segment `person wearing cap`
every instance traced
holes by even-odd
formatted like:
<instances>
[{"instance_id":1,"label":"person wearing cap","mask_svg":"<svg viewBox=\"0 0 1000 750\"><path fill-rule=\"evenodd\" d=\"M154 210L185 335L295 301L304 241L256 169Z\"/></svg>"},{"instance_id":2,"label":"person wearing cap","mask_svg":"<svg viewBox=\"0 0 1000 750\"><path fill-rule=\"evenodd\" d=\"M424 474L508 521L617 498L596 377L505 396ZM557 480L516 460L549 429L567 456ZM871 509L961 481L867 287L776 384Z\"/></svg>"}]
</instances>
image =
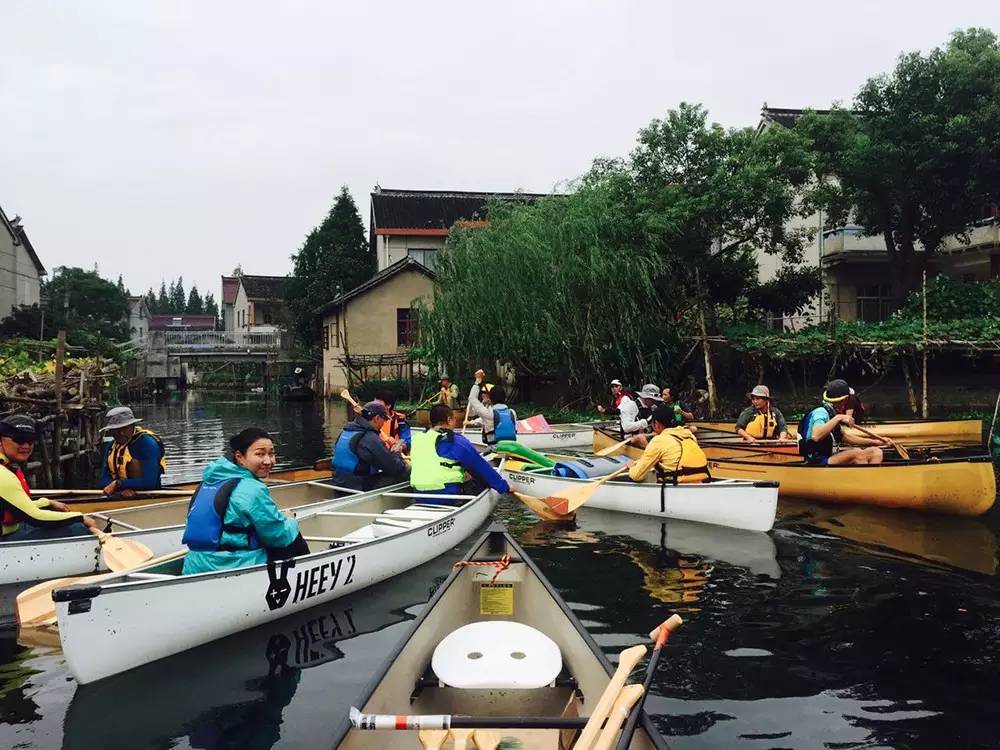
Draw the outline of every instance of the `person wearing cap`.
<instances>
[{"instance_id":1,"label":"person wearing cap","mask_svg":"<svg viewBox=\"0 0 1000 750\"><path fill-rule=\"evenodd\" d=\"M339 486L366 491L405 480L410 472L399 451L391 451L382 439L380 433L389 416L386 406L381 401L372 401L365 404L356 419L345 426L334 444L332 461L334 482Z\"/></svg>"},{"instance_id":2,"label":"person wearing cap","mask_svg":"<svg viewBox=\"0 0 1000 750\"><path fill-rule=\"evenodd\" d=\"M439 403L430 410L431 429L413 434L412 463L410 482L416 492L437 495L453 495L461 493L468 473L476 486L466 494L478 494L481 487L488 486L500 493L509 493L509 486L506 481L479 453L474 446L464 435L454 432L454 414L448 406ZM447 504L445 500L427 497L426 503Z\"/></svg>"},{"instance_id":3,"label":"person wearing cap","mask_svg":"<svg viewBox=\"0 0 1000 750\"><path fill-rule=\"evenodd\" d=\"M440 378L440 389L438 399L438 403L447 406L452 409L458 408L459 398L459 390L457 384L451 383L449 376L445 375Z\"/></svg>"},{"instance_id":4,"label":"person wearing cap","mask_svg":"<svg viewBox=\"0 0 1000 750\"><path fill-rule=\"evenodd\" d=\"M810 465L880 464L883 459L882 445L890 444L888 440L871 439L843 431L842 426L853 426L854 418L845 413L838 413L838 405L850 397L850 388L844 379L834 379L827 384L823 394L823 403L805 415L798 427L799 452ZM839 448L842 443L852 447Z\"/></svg>"},{"instance_id":5,"label":"person wearing cap","mask_svg":"<svg viewBox=\"0 0 1000 750\"><path fill-rule=\"evenodd\" d=\"M646 447L648 442L645 433L650 429L651 417L654 407L662 402L660 388L654 384L645 384L637 395L637 401L630 399L622 399L619 406L619 417L621 436L623 440L631 436L630 445L642 448Z\"/></svg>"},{"instance_id":6,"label":"person wearing cap","mask_svg":"<svg viewBox=\"0 0 1000 750\"><path fill-rule=\"evenodd\" d=\"M645 448L641 457L637 460L628 462L630 479L637 482L644 481L651 469L655 469L659 478L663 480L671 479L676 483L692 483L708 481L710 477L706 457L692 432L683 426L676 426L673 406L661 403L654 409L650 418L655 435Z\"/></svg>"},{"instance_id":7,"label":"person wearing cap","mask_svg":"<svg viewBox=\"0 0 1000 750\"><path fill-rule=\"evenodd\" d=\"M118 493L125 497L134 496L136 492L161 489L161 477L166 472L165 448L159 436L147 428L137 426L142 420L135 417L130 407L120 406L107 411L105 426L100 431L112 433L113 441L108 444L103 457L100 483L106 496Z\"/></svg>"},{"instance_id":8,"label":"person wearing cap","mask_svg":"<svg viewBox=\"0 0 1000 750\"><path fill-rule=\"evenodd\" d=\"M32 499L23 468L31 456L37 435L37 427L34 418L24 414L12 414L0 420L0 508L2 512L2 538L4 542L86 535L89 527L96 527L96 522L81 513L71 511L65 504L49 499Z\"/></svg>"},{"instance_id":9,"label":"person wearing cap","mask_svg":"<svg viewBox=\"0 0 1000 750\"><path fill-rule=\"evenodd\" d=\"M754 443L758 440L789 439L786 421L781 412L772 406L769 388L764 385L756 385L748 395L752 405L743 410L736 421L736 431L747 443Z\"/></svg>"},{"instance_id":10,"label":"person wearing cap","mask_svg":"<svg viewBox=\"0 0 1000 750\"><path fill-rule=\"evenodd\" d=\"M517 415L515 411L507 407L505 390L501 384L491 386L490 384L483 385L485 374L480 368L474 375L474 383L469 394L469 414L480 419L483 440L486 445L492 445L501 440L515 440Z\"/></svg>"},{"instance_id":11,"label":"person wearing cap","mask_svg":"<svg viewBox=\"0 0 1000 750\"><path fill-rule=\"evenodd\" d=\"M631 400L631 396L624 388L621 380L616 378L610 382L610 389L612 396L611 408L607 408L603 405L597 405L597 411L602 414L614 414L619 412L621 402L624 398Z\"/></svg>"}]
</instances>

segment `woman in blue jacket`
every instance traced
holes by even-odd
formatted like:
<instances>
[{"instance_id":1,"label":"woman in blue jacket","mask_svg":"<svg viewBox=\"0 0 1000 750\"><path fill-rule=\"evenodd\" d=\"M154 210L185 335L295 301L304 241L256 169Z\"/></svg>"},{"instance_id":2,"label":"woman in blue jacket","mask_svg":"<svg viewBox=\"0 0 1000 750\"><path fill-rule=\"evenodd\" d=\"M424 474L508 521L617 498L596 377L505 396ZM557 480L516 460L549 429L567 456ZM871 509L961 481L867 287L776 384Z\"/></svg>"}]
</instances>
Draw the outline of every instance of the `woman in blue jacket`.
<instances>
[{"instance_id":1,"label":"woman in blue jacket","mask_svg":"<svg viewBox=\"0 0 1000 750\"><path fill-rule=\"evenodd\" d=\"M190 574L241 568L264 563L269 559L281 559L309 553L308 546L301 536L295 519L285 516L275 503L262 480L266 479L275 464L274 446L269 434L260 428L248 428L231 438L232 458L221 457L206 468L202 482L191 501L183 542L190 549L184 561L183 574Z\"/></svg>"}]
</instances>

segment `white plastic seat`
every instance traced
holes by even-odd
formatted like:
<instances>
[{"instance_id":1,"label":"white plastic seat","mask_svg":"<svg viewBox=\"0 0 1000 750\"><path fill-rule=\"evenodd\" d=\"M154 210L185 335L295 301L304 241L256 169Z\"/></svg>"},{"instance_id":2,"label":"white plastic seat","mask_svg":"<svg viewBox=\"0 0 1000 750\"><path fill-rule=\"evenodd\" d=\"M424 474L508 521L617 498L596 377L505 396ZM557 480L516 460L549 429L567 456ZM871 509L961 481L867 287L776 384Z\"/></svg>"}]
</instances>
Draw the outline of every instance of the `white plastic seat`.
<instances>
[{"instance_id":1,"label":"white plastic seat","mask_svg":"<svg viewBox=\"0 0 1000 750\"><path fill-rule=\"evenodd\" d=\"M411 510L409 509L391 509L383 512L385 514L396 518L422 520L432 520L437 518L441 515L435 512L418 509Z\"/></svg>"},{"instance_id":2,"label":"white plastic seat","mask_svg":"<svg viewBox=\"0 0 1000 750\"><path fill-rule=\"evenodd\" d=\"M542 632L521 623L506 621L486 621L466 625L447 635L434 650L431 663L433 671L441 682L452 687L472 689L529 689L543 687L552 683L562 670L561 654L558 645Z\"/></svg>"}]
</instances>

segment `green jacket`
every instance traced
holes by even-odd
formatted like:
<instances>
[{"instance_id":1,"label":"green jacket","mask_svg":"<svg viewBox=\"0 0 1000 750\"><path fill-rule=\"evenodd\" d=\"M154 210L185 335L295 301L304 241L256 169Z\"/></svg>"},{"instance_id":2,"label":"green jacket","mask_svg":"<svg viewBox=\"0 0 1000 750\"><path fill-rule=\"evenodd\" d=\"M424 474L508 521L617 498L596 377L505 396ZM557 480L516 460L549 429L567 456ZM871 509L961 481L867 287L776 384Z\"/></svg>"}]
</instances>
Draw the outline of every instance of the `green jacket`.
<instances>
[{"instance_id":1,"label":"green jacket","mask_svg":"<svg viewBox=\"0 0 1000 750\"><path fill-rule=\"evenodd\" d=\"M259 542L261 548L219 552L189 551L185 557L183 573L188 574L237 569L267 562L267 548L276 548L288 546L295 540L299 532L297 520L284 516L271 497L268 487L248 470L223 457L210 464L205 470L202 481L213 483L236 477L241 479L232 492L224 521L228 525L252 527ZM224 544L238 547L246 543L246 537L241 534L233 534L224 531L220 541Z\"/></svg>"}]
</instances>

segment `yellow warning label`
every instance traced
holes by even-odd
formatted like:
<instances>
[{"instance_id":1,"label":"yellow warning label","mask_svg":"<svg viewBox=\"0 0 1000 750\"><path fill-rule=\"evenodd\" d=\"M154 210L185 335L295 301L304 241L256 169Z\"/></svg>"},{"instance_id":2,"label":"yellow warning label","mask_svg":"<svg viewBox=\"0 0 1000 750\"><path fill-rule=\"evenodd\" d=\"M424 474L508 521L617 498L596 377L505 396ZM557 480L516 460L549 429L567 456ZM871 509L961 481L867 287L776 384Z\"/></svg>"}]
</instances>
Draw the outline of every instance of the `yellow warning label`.
<instances>
[{"instance_id":1,"label":"yellow warning label","mask_svg":"<svg viewBox=\"0 0 1000 750\"><path fill-rule=\"evenodd\" d=\"M480 615L513 616L514 612L514 595L513 584L507 583L487 584L483 583L480 589Z\"/></svg>"}]
</instances>

